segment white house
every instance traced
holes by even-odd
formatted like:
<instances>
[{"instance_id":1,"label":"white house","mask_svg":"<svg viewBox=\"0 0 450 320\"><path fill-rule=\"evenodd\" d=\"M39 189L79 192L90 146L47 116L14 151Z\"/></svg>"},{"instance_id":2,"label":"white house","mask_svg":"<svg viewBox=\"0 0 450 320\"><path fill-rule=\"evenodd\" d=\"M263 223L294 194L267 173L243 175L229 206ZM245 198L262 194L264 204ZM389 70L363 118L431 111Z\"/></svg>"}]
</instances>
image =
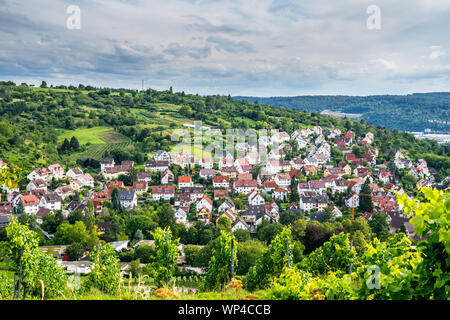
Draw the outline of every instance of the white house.
<instances>
[{"instance_id":1,"label":"white house","mask_svg":"<svg viewBox=\"0 0 450 320\"><path fill-rule=\"evenodd\" d=\"M135 191L121 190L123 191L119 191L118 196L118 198L122 207L126 209L130 209L136 207L137 205L137 196Z\"/></svg>"},{"instance_id":2,"label":"white house","mask_svg":"<svg viewBox=\"0 0 450 320\"><path fill-rule=\"evenodd\" d=\"M155 157L153 157L155 161L169 161L170 163L170 156L168 152L163 150L158 150L154 156Z\"/></svg>"},{"instance_id":3,"label":"white house","mask_svg":"<svg viewBox=\"0 0 450 320\"><path fill-rule=\"evenodd\" d=\"M248 204L252 206L261 205L265 204L265 200L259 193L255 188L248 196Z\"/></svg>"}]
</instances>

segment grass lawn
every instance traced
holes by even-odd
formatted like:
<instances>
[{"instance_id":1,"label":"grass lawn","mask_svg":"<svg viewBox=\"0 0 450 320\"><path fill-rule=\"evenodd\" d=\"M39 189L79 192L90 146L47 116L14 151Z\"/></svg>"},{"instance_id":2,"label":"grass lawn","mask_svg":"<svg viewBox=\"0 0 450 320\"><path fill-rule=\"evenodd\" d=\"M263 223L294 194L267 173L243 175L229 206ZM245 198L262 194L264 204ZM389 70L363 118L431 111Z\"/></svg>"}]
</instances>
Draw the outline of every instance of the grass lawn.
<instances>
[{"instance_id":1,"label":"grass lawn","mask_svg":"<svg viewBox=\"0 0 450 320\"><path fill-rule=\"evenodd\" d=\"M72 130L63 130L58 137L58 144L66 139L70 140L72 136L76 137L81 145L88 143L90 143L94 145L112 143L120 143L129 141L124 136L116 132L110 127L94 127L90 128L83 128Z\"/></svg>"}]
</instances>

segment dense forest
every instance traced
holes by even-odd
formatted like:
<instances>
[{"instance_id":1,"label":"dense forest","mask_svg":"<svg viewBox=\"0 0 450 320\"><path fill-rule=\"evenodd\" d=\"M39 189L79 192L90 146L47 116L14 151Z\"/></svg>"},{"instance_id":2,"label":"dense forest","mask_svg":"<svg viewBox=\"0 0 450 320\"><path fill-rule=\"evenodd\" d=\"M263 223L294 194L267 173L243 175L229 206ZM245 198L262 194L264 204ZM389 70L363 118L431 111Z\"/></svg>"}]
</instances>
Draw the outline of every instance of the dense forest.
<instances>
[{"instance_id":1,"label":"dense forest","mask_svg":"<svg viewBox=\"0 0 450 320\"><path fill-rule=\"evenodd\" d=\"M285 97L269 97L265 98L257 97L234 97L240 100L256 101L261 104L269 104L275 106L281 106L298 110L307 110L311 112L320 112L327 110L353 114L362 114L362 119L375 125L402 131L417 132L423 132L426 128L436 131L450 132L450 93L447 92L437 93L416 93L408 95L379 95L362 97L358 96L307 96Z\"/></svg>"},{"instance_id":2,"label":"dense forest","mask_svg":"<svg viewBox=\"0 0 450 320\"><path fill-rule=\"evenodd\" d=\"M326 129L337 127L344 131L351 130L360 136L370 131L375 135L374 145L380 149L380 161L389 160L389 150L403 148L413 160L425 155L444 167L448 165L449 148L430 140L418 140L411 134L368 124L364 120L356 121L321 115L316 112L294 110L282 107L275 108L269 105L234 99L229 96L202 96L169 90L161 91L150 89L143 91L123 89L101 89L83 85L50 87L44 82L39 88L29 86L25 83L18 85L12 82L0 82L0 158L18 164L26 170L55 162L68 165L87 160L100 160L102 156L113 155L117 160L130 159L140 163L146 160L148 153L161 149L169 150L174 143L170 138L170 133L184 124L200 119L204 124L221 128L261 129L269 127L289 132L309 126L318 125ZM440 94L433 101L437 104L444 99L445 94ZM73 135L77 137L78 142L71 139ZM425 100L430 99L427 94Z\"/></svg>"}]
</instances>

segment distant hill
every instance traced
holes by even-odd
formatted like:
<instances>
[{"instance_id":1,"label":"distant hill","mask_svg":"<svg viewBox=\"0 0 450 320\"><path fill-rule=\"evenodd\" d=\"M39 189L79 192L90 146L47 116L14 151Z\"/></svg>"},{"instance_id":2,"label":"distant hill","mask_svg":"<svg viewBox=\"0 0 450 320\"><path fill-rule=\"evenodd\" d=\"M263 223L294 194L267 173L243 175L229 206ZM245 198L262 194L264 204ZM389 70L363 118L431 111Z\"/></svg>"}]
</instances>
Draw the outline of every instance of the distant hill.
<instances>
[{"instance_id":1,"label":"distant hill","mask_svg":"<svg viewBox=\"0 0 450 320\"><path fill-rule=\"evenodd\" d=\"M333 112L348 114L347 117L352 117L352 114L362 114L361 118L366 121L377 126L383 126L390 129L395 129L403 131L423 131L426 129L430 129L434 131L441 131L450 132L450 92L437 92L435 93L416 93L408 95L379 95L362 97L356 96L307 96L285 97L267 97L269 98L239 96L234 98L241 100L246 100L252 102L256 101L260 104L267 104L278 107L281 106L299 110L304 110L321 113L326 110L326 113Z\"/></svg>"}]
</instances>

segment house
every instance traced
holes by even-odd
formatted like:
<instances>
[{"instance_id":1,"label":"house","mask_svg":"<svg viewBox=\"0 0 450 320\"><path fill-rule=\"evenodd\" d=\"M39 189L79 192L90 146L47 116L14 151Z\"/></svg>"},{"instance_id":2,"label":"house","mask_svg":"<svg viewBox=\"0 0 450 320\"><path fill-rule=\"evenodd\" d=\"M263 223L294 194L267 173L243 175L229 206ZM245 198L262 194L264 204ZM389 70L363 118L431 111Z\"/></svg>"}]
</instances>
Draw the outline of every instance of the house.
<instances>
[{"instance_id":1,"label":"house","mask_svg":"<svg viewBox=\"0 0 450 320\"><path fill-rule=\"evenodd\" d=\"M236 179L237 175L238 175L238 171L233 167L224 167L220 172L222 176L225 176L230 178L231 179Z\"/></svg>"},{"instance_id":2,"label":"house","mask_svg":"<svg viewBox=\"0 0 450 320\"><path fill-rule=\"evenodd\" d=\"M229 186L230 178L226 176L214 176L213 179L213 188L229 188Z\"/></svg>"},{"instance_id":3,"label":"house","mask_svg":"<svg viewBox=\"0 0 450 320\"><path fill-rule=\"evenodd\" d=\"M219 170L222 170L224 168L230 168L234 166L234 162L232 158L221 158L219 162Z\"/></svg>"},{"instance_id":4,"label":"house","mask_svg":"<svg viewBox=\"0 0 450 320\"><path fill-rule=\"evenodd\" d=\"M214 190L214 200L220 199L221 198L228 197L229 193L228 190Z\"/></svg>"},{"instance_id":5,"label":"house","mask_svg":"<svg viewBox=\"0 0 450 320\"><path fill-rule=\"evenodd\" d=\"M179 208L175 211L174 215L177 222L178 223L186 223L187 221L187 215L188 215L186 211L180 208Z\"/></svg>"},{"instance_id":6,"label":"house","mask_svg":"<svg viewBox=\"0 0 450 320\"><path fill-rule=\"evenodd\" d=\"M78 179L83 173L83 171L79 168L73 168L69 170L68 170L66 174L66 177L72 180Z\"/></svg>"},{"instance_id":7,"label":"house","mask_svg":"<svg viewBox=\"0 0 450 320\"><path fill-rule=\"evenodd\" d=\"M252 206L260 205L265 204L265 200L259 193L256 189L253 189L248 196L248 204Z\"/></svg>"},{"instance_id":8,"label":"house","mask_svg":"<svg viewBox=\"0 0 450 320\"><path fill-rule=\"evenodd\" d=\"M166 169L161 175L161 184L173 184L175 179L174 175L170 169Z\"/></svg>"},{"instance_id":9,"label":"house","mask_svg":"<svg viewBox=\"0 0 450 320\"><path fill-rule=\"evenodd\" d=\"M199 160L199 164L202 169L213 169L213 167L214 161L212 157L203 157Z\"/></svg>"},{"instance_id":10,"label":"house","mask_svg":"<svg viewBox=\"0 0 450 320\"><path fill-rule=\"evenodd\" d=\"M252 166L248 164L249 165L245 165L237 166L236 168L239 174L249 174L251 172L252 168Z\"/></svg>"},{"instance_id":11,"label":"house","mask_svg":"<svg viewBox=\"0 0 450 320\"><path fill-rule=\"evenodd\" d=\"M141 172L137 173L137 181L144 181L148 183L152 180L152 177L151 172ZM162 174L161 178L163 176Z\"/></svg>"},{"instance_id":12,"label":"house","mask_svg":"<svg viewBox=\"0 0 450 320\"><path fill-rule=\"evenodd\" d=\"M331 188L332 189L332 193L335 194L336 192L340 193L344 193L346 192L348 187L345 179L334 179Z\"/></svg>"},{"instance_id":13,"label":"house","mask_svg":"<svg viewBox=\"0 0 450 320\"><path fill-rule=\"evenodd\" d=\"M344 134L343 139L347 146L348 146L352 145L354 137L355 137L355 133L354 132L349 130L350 131L347 131L345 135Z\"/></svg>"},{"instance_id":14,"label":"house","mask_svg":"<svg viewBox=\"0 0 450 320\"><path fill-rule=\"evenodd\" d=\"M118 179L120 175L127 175L129 170L130 170L130 166L126 165L116 165L118 166L110 167L106 167L102 174L106 180L111 180Z\"/></svg>"},{"instance_id":15,"label":"house","mask_svg":"<svg viewBox=\"0 0 450 320\"><path fill-rule=\"evenodd\" d=\"M52 176L55 180L59 180L64 178L64 171L63 167L59 164L53 164L49 166L48 167L48 168Z\"/></svg>"},{"instance_id":16,"label":"house","mask_svg":"<svg viewBox=\"0 0 450 320\"><path fill-rule=\"evenodd\" d=\"M27 179L31 181L34 180L40 179L45 181L47 183L51 181L51 174L49 169L47 168L42 168L44 169L38 168L30 173L29 175L28 173Z\"/></svg>"},{"instance_id":17,"label":"house","mask_svg":"<svg viewBox=\"0 0 450 320\"><path fill-rule=\"evenodd\" d=\"M53 193L48 193L43 196L40 200L40 202L39 206L47 209L51 211L56 210L61 210L61 199L57 194L52 192Z\"/></svg>"},{"instance_id":18,"label":"house","mask_svg":"<svg viewBox=\"0 0 450 320\"><path fill-rule=\"evenodd\" d=\"M266 210L265 205L260 205L256 206L247 206L247 207L244 211L240 213L240 215L249 226L250 232L252 233L256 233L256 226L262 223L262 222L266 216Z\"/></svg>"},{"instance_id":19,"label":"house","mask_svg":"<svg viewBox=\"0 0 450 320\"><path fill-rule=\"evenodd\" d=\"M230 210L234 212L235 210L235 206L231 199L227 198L218 208L218 212L221 213L226 210Z\"/></svg>"},{"instance_id":20,"label":"house","mask_svg":"<svg viewBox=\"0 0 450 320\"><path fill-rule=\"evenodd\" d=\"M288 194L288 190L286 189L280 188L276 188L273 193L273 198L276 200L283 201L287 200Z\"/></svg>"},{"instance_id":21,"label":"house","mask_svg":"<svg viewBox=\"0 0 450 320\"><path fill-rule=\"evenodd\" d=\"M204 194L204 191L202 185L200 188L200 186L198 187L188 187L183 189L183 192L189 195L190 197L190 202L194 202L198 200L196 199L202 198Z\"/></svg>"},{"instance_id":22,"label":"house","mask_svg":"<svg viewBox=\"0 0 450 320\"><path fill-rule=\"evenodd\" d=\"M87 206L86 202L76 201L71 201L62 212L64 217L67 218L71 212L78 210L82 212L87 208Z\"/></svg>"},{"instance_id":23,"label":"house","mask_svg":"<svg viewBox=\"0 0 450 320\"><path fill-rule=\"evenodd\" d=\"M126 209L131 209L137 206L137 196L135 191L131 190L132 191L127 190L123 190L118 192L118 198L122 207Z\"/></svg>"},{"instance_id":24,"label":"house","mask_svg":"<svg viewBox=\"0 0 450 320\"><path fill-rule=\"evenodd\" d=\"M306 176L311 175L316 175L318 171L317 166L313 165L304 165L303 169L303 173L304 172Z\"/></svg>"},{"instance_id":25,"label":"house","mask_svg":"<svg viewBox=\"0 0 450 320\"><path fill-rule=\"evenodd\" d=\"M26 214L35 214L38 212L39 208L39 199L34 195L28 194L30 195L23 195L21 198L22 203Z\"/></svg>"},{"instance_id":26,"label":"house","mask_svg":"<svg viewBox=\"0 0 450 320\"><path fill-rule=\"evenodd\" d=\"M143 181L134 181L132 186L128 188L130 189L128 190L133 190L137 193L136 194L141 196L145 194L147 191L148 187L147 182Z\"/></svg>"},{"instance_id":27,"label":"house","mask_svg":"<svg viewBox=\"0 0 450 320\"><path fill-rule=\"evenodd\" d=\"M291 182L291 178L290 178L289 174L285 173L280 173L275 175L275 181L278 187L282 188L286 188L290 186Z\"/></svg>"},{"instance_id":28,"label":"house","mask_svg":"<svg viewBox=\"0 0 450 320\"><path fill-rule=\"evenodd\" d=\"M190 201L191 203L191 198L189 194L185 194L183 193L181 194L174 194L174 206L180 206L187 202L189 207L189 205Z\"/></svg>"},{"instance_id":29,"label":"house","mask_svg":"<svg viewBox=\"0 0 450 320\"><path fill-rule=\"evenodd\" d=\"M36 214L37 218L37 223L40 224L43 222L43 217L53 211L49 209L44 207L40 207Z\"/></svg>"},{"instance_id":30,"label":"house","mask_svg":"<svg viewBox=\"0 0 450 320\"><path fill-rule=\"evenodd\" d=\"M144 164L145 170L147 173L148 171L155 172L163 172L169 168L169 161L165 161L163 160L161 161L148 161Z\"/></svg>"},{"instance_id":31,"label":"house","mask_svg":"<svg viewBox=\"0 0 450 320\"><path fill-rule=\"evenodd\" d=\"M90 174L86 173L87 174L83 174L77 179L84 185L82 186L87 186L93 188L95 180L94 179Z\"/></svg>"},{"instance_id":32,"label":"house","mask_svg":"<svg viewBox=\"0 0 450 320\"><path fill-rule=\"evenodd\" d=\"M279 160L272 160L267 163L266 167L265 167L268 174L276 174L282 172L282 166Z\"/></svg>"},{"instance_id":33,"label":"house","mask_svg":"<svg viewBox=\"0 0 450 320\"><path fill-rule=\"evenodd\" d=\"M75 192L70 185L63 185L65 186L61 186L55 189L56 194L63 200L65 200L67 197L75 195Z\"/></svg>"},{"instance_id":34,"label":"house","mask_svg":"<svg viewBox=\"0 0 450 320\"><path fill-rule=\"evenodd\" d=\"M199 176L205 179L212 179L216 174L216 170L212 169L201 169L199 173Z\"/></svg>"},{"instance_id":35,"label":"house","mask_svg":"<svg viewBox=\"0 0 450 320\"><path fill-rule=\"evenodd\" d=\"M272 144L277 143L275 144L280 144L284 142L288 142L290 139L290 135L286 132L278 132L271 136L271 142Z\"/></svg>"},{"instance_id":36,"label":"house","mask_svg":"<svg viewBox=\"0 0 450 320\"><path fill-rule=\"evenodd\" d=\"M106 168L113 168L115 166L115 162L113 158L103 158L102 160L101 158L100 164L101 168L101 172L105 172Z\"/></svg>"},{"instance_id":37,"label":"house","mask_svg":"<svg viewBox=\"0 0 450 320\"><path fill-rule=\"evenodd\" d=\"M155 161L166 161L170 162L170 156L168 152L163 150L158 150L154 156L153 157Z\"/></svg>"},{"instance_id":38,"label":"house","mask_svg":"<svg viewBox=\"0 0 450 320\"><path fill-rule=\"evenodd\" d=\"M237 230L249 230L250 228L248 224L242 219L239 217L237 217L231 224L231 232L235 232Z\"/></svg>"},{"instance_id":39,"label":"house","mask_svg":"<svg viewBox=\"0 0 450 320\"><path fill-rule=\"evenodd\" d=\"M174 197L175 191L175 187L173 186L162 185L160 186L152 186L152 197L153 201L158 201L163 200L168 201L172 198Z\"/></svg>"},{"instance_id":40,"label":"house","mask_svg":"<svg viewBox=\"0 0 450 320\"><path fill-rule=\"evenodd\" d=\"M235 181L233 187L233 191L236 193L241 193L248 194L252 192L252 190L257 188L257 181L252 179L253 180L239 180Z\"/></svg>"},{"instance_id":41,"label":"house","mask_svg":"<svg viewBox=\"0 0 450 320\"><path fill-rule=\"evenodd\" d=\"M274 181L265 181L264 184L264 188L265 192L269 193L276 189L278 187L276 182Z\"/></svg>"},{"instance_id":42,"label":"house","mask_svg":"<svg viewBox=\"0 0 450 320\"><path fill-rule=\"evenodd\" d=\"M181 189L191 187L193 186L193 184L191 176L179 176L178 179L178 188Z\"/></svg>"},{"instance_id":43,"label":"house","mask_svg":"<svg viewBox=\"0 0 450 320\"><path fill-rule=\"evenodd\" d=\"M29 182L26 188L27 191L30 192L36 190L42 190L46 192L47 190L47 186L46 182L42 179L37 179Z\"/></svg>"},{"instance_id":44,"label":"house","mask_svg":"<svg viewBox=\"0 0 450 320\"><path fill-rule=\"evenodd\" d=\"M352 193L353 194L349 194L345 199L345 206L348 207L359 207L359 198L358 194Z\"/></svg>"},{"instance_id":45,"label":"house","mask_svg":"<svg viewBox=\"0 0 450 320\"><path fill-rule=\"evenodd\" d=\"M201 218L202 219L210 219L211 217L211 213L213 208L213 204L212 200L208 198L209 197L205 195L197 201L196 206L197 217Z\"/></svg>"},{"instance_id":46,"label":"house","mask_svg":"<svg viewBox=\"0 0 450 320\"><path fill-rule=\"evenodd\" d=\"M322 196L302 197L300 197L299 206L300 209L304 211L308 211L308 212L314 209L315 210L319 212L323 211L325 207L327 207L328 203L328 199L327 196L323 195Z\"/></svg>"}]
</instances>

